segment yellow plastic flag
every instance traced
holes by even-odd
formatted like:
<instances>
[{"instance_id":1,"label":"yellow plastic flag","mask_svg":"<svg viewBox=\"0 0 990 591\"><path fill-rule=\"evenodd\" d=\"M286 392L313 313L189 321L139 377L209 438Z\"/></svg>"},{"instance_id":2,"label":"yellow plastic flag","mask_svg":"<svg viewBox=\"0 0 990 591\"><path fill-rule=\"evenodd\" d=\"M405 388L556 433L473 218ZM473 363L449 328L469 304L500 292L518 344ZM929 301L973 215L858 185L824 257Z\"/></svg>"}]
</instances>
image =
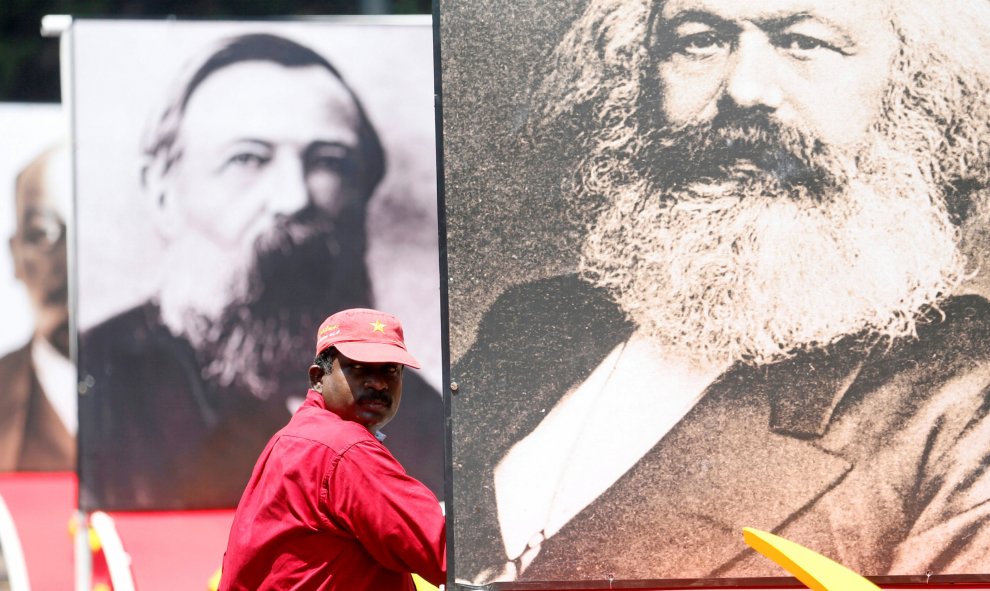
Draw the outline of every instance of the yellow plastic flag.
<instances>
[{"instance_id":1,"label":"yellow plastic flag","mask_svg":"<svg viewBox=\"0 0 990 591\"><path fill-rule=\"evenodd\" d=\"M417 591L438 591L438 588L415 574L411 574Z\"/></svg>"},{"instance_id":2,"label":"yellow plastic flag","mask_svg":"<svg viewBox=\"0 0 990 591\"><path fill-rule=\"evenodd\" d=\"M851 570L801 545L770 533L752 528L743 528L744 541L755 550L778 564L809 588L815 591L880 591L880 588Z\"/></svg>"}]
</instances>

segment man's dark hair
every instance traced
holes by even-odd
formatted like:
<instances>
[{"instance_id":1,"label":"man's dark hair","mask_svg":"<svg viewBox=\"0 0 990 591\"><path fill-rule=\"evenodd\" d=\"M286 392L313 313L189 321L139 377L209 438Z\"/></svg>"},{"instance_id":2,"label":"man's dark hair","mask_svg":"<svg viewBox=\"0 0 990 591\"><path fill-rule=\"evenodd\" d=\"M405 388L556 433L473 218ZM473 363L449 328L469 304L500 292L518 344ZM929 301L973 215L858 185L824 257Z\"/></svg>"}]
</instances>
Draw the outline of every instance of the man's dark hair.
<instances>
[{"instance_id":1,"label":"man's dark hair","mask_svg":"<svg viewBox=\"0 0 990 591\"><path fill-rule=\"evenodd\" d=\"M331 373L333 362L337 355L337 351L336 348L331 346L324 350L314 358L313 364L318 366L322 369L324 373Z\"/></svg>"},{"instance_id":2,"label":"man's dark hair","mask_svg":"<svg viewBox=\"0 0 990 591\"><path fill-rule=\"evenodd\" d=\"M335 67L325 58L309 48L283 37L264 33L241 35L225 40L202 61L178 81L160 115L153 120L142 146L147 165L161 159L158 165L165 174L182 155L175 146L178 132L186 106L197 88L214 73L226 67L243 62L255 61L270 62L288 68L319 66L338 79L354 102L359 115L359 139L358 152L355 158L354 182L358 183L365 201L369 198L383 177L385 168L385 155L378 135L367 116L360 101Z\"/></svg>"}]
</instances>

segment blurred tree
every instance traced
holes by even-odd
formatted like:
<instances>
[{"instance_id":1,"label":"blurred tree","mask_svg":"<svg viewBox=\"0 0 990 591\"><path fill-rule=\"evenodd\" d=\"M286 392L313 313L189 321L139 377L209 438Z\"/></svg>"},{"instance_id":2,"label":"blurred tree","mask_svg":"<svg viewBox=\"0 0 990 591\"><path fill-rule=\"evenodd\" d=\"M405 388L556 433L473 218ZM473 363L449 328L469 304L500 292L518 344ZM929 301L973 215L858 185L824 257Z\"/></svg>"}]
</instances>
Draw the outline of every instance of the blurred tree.
<instances>
[{"instance_id":1,"label":"blurred tree","mask_svg":"<svg viewBox=\"0 0 990 591\"><path fill-rule=\"evenodd\" d=\"M59 44L57 39L40 37L40 24L43 16L49 14L67 14L80 17L151 18L173 15L182 18L254 18L314 15L377 13L410 14L431 13L431 0L0 0L0 101L41 102L56 102L60 101Z\"/></svg>"}]
</instances>

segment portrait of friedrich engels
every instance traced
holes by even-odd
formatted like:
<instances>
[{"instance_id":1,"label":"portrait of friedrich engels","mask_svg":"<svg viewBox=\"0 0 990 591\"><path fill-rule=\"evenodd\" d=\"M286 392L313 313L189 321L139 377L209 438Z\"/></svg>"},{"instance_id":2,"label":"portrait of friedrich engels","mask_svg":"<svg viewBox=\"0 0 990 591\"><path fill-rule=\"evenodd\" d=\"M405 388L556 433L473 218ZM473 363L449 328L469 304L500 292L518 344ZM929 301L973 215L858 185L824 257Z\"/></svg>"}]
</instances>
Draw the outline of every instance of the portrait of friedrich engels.
<instances>
[{"instance_id":1,"label":"portrait of friedrich engels","mask_svg":"<svg viewBox=\"0 0 990 591\"><path fill-rule=\"evenodd\" d=\"M750 3L735 0L591 1L554 49L539 90L535 137L566 133L576 160L558 162L566 206L588 215L576 272L517 284L503 292L481 320L473 346L454 364L453 435L455 577L471 581L692 578L779 576L775 565L745 548L742 527L766 529L809 547L867 576L984 573L990 561L990 303L970 287L985 269L980 256L990 173L990 3L983 0L770 0Z\"/></svg>"}]
</instances>

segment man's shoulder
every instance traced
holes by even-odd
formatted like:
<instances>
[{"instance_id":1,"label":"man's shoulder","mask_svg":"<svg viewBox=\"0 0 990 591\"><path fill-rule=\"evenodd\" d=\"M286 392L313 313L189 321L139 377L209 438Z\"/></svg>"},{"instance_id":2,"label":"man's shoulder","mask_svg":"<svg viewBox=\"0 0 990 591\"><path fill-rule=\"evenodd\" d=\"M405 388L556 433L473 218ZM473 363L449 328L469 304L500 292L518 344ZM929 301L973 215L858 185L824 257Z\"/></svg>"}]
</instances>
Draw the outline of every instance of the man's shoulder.
<instances>
[{"instance_id":1,"label":"man's shoulder","mask_svg":"<svg viewBox=\"0 0 990 591\"><path fill-rule=\"evenodd\" d=\"M604 289L593 285L576 274L565 274L521 283L507 288L498 298L489 311L489 315L500 314L525 318L540 317L551 319L575 319L578 324L589 326L597 317L617 321L624 319L621 312Z\"/></svg>"},{"instance_id":2,"label":"man's shoulder","mask_svg":"<svg viewBox=\"0 0 990 591\"><path fill-rule=\"evenodd\" d=\"M951 369L954 365L990 362L990 301L980 295L970 294L948 298L919 317L917 324L917 339L907 339L900 347L898 353L907 357L913 357L944 369Z\"/></svg>"},{"instance_id":3,"label":"man's shoulder","mask_svg":"<svg viewBox=\"0 0 990 591\"><path fill-rule=\"evenodd\" d=\"M309 442L315 446L321 447L336 453L342 453L357 444L367 444L380 445L375 437L365 428L356 422L344 420L333 413L324 409L316 407L301 407L292 417L289 422L275 437L280 438L291 438Z\"/></svg>"},{"instance_id":4,"label":"man's shoulder","mask_svg":"<svg viewBox=\"0 0 990 591\"><path fill-rule=\"evenodd\" d=\"M568 389L588 376L615 347L629 337L633 330L632 324L608 297L606 292L571 274L520 284L505 291L487 313L480 326L473 345L452 368L451 377L458 385L457 396L453 399L454 433L461 453L498 453L534 428L544 415L542 409L550 409Z\"/></svg>"},{"instance_id":5,"label":"man's shoulder","mask_svg":"<svg viewBox=\"0 0 990 591\"><path fill-rule=\"evenodd\" d=\"M183 338L175 335L161 322L158 305L148 302L113 316L81 333L79 340L79 365L83 370L102 373L107 367L112 367L114 371L138 372L147 370L146 365L151 364L163 375L182 375L196 383L200 382L198 366L191 344Z\"/></svg>"},{"instance_id":6,"label":"man's shoulder","mask_svg":"<svg viewBox=\"0 0 990 591\"><path fill-rule=\"evenodd\" d=\"M31 367L31 356L30 351L31 345L30 340L28 343L0 357L0 376L5 378L19 372L24 371Z\"/></svg>"},{"instance_id":7,"label":"man's shoulder","mask_svg":"<svg viewBox=\"0 0 990 591\"><path fill-rule=\"evenodd\" d=\"M990 302L978 295L951 296L918 316L915 335L898 339L890 344L877 344L862 360L862 364L855 363L857 355L850 352L846 367L857 373L856 382L849 390L857 396L882 401L883 412L893 412L903 418L926 412L933 408L980 408L990 401Z\"/></svg>"},{"instance_id":8,"label":"man's shoulder","mask_svg":"<svg viewBox=\"0 0 990 591\"><path fill-rule=\"evenodd\" d=\"M558 351L562 348L571 349L583 345L586 341L614 343L628 336L632 330L632 325L604 289L592 285L575 274L567 274L519 284L511 287L501 294L482 319L477 332L476 345L483 348L495 341L504 356L507 347L531 350Z\"/></svg>"},{"instance_id":9,"label":"man's shoulder","mask_svg":"<svg viewBox=\"0 0 990 591\"><path fill-rule=\"evenodd\" d=\"M80 341L83 346L104 346L112 344L118 348L125 349L132 349L146 345L153 336L164 331L165 327L161 324L157 306L149 301L145 303L118 313L83 331L80 335Z\"/></svg>"},{"instance_id":10,"label":"man's shoulder","mask_svg":"<svg viewBox=\"0 0 990 591\"><path fill-rule=\"evenodd\" d=\"M10 416L20 408L28 403L32 390L32 384L35 383L33 365L31 361L31 343L28 344L3 356L0 361L0 410Z\"/></svg>"},{"instance_id":11,"label":"man's shoulder","mask_svg":"<svg viewBox=\"0 0 990 591\"><path fill-rule=\"evenodd\" d=\"M191 344L183 338L175 336L161 323L157 305L146 303L118 314L83 332L79 337L78 360L79 370L93 381L91 404L108 396L130 399L137 387L146 393L140 404L110 405L117 410L130 412L142 409L148 413L148 420L159 421L164 417L155 416L151 409L169 406L177 413L179 407L185 405L202 414L211 392L201 373L199 364Z\"/></svg>"}]
</instances>

